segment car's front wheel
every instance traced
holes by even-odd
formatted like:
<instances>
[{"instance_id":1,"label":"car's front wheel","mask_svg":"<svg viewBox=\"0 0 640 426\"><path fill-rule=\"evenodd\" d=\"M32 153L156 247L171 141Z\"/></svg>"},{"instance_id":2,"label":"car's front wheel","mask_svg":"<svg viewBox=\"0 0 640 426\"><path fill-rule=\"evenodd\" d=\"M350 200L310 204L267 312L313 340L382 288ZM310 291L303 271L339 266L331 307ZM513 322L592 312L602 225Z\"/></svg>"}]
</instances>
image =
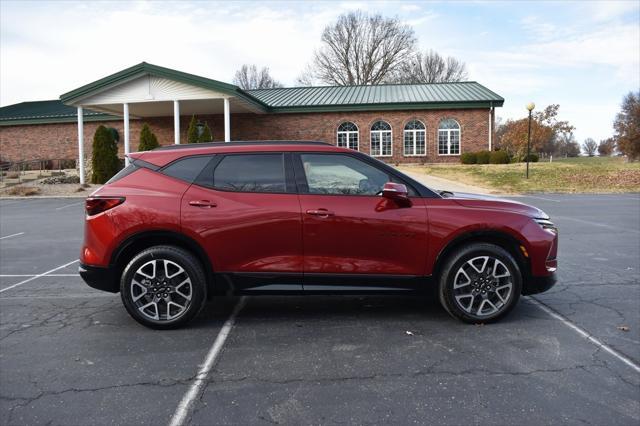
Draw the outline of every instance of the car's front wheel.
<instances>
[{"instance_id":1,"label":"car's front wheel","mask_svg":"<svg viewBox=\"0 0 640 426\"><path fill-rule=\"evenodd\" d=\"M167 329L180 327L195 317L202 308L206 299L206 284L204 272L198 260L190 253L180 248L172 246L155 246L144 250L135 256L124 269L121 278L120 286L122 300L128 312L135 320L148 327L158 329Z\"/></svg>"},{"instance_id":2,"label":"car's front wheel","mask_svg":"<svg viewBox=\"0 0 640 426\"><path fill-rule=\"evenodd\" d=\"M496 321L508 314L518 302L522 287L522 278L520 269L513 256L501 247L486 243L474 243L456 251L449 257L441 271L439 286L439 294L441 303L448 313L454 317L468 323L486 323Z\"/></svg>"}]
</instances>

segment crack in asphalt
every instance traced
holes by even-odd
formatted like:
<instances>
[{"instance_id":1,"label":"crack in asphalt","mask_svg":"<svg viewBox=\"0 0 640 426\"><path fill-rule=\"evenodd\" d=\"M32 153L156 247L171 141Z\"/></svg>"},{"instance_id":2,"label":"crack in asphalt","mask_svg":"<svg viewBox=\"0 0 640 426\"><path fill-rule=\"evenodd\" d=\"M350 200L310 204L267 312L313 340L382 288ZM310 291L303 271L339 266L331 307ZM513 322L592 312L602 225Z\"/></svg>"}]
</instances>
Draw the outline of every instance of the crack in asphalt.
<instances>
[{"instance_id":1,"label":"crack in asphalt","mask_svg":"<svg viewBox=\"0 0 640 426\"><path fill-rule=\"evenodd\" d=\"M0 337L0 343L8 338L18 333L36 330L40 328L49 327L58 327L54 330L47 331L49 333L56 333L69 327L81 324L83 322L88 320L88 323L78 329L83 330L95 324L94 316L106 312L111 312L114 306L106 306L100 309L94 306L88 307L81 306L88 302L84 302L83 304L76 306L71 310L66 307L58 307L59 310L46 317L27 322L27 324L23 323L13 329L9 329L8 333ZM91 312L84 313L78 312L82 310L91 310ZM7 323L2 327L7 330ZM101 325L106 324L101 321ZM58 317L59 319L53 320Z\"/></svg>"},{"instance_id":2,"label":"crack in asphalt","mask_svg":"<svg viewBox=\"0 0 640 426\"><path fill-rule=\"evenodd\" d=\"M322 383L375 380L390 378L412 378L437 375L461 377L459 376L527 376L539 374L558 373L575 370L596 367L603 367L599 364L586 364L580 365L550 369L537 369L526 371L500 371L484 369L450 370L427 370L410 373L380 373L365 375L327 377L305 378L304 377L281 380L248 376L232 379L215 380L215 379L208 380L208 384L220 384L245 382L258 383L283 384L281 385L296 383Z\"/></svg>"},{"instance_id":3,"label":"crack in asphalt","mask_svg":"<svg viewBox=\"0 0 640 426\"><path fill-rule=\"evenodd\" d=\"M69 393L74 393L97 392L114 389L119 389L136 387L141 386L145 387L150 386L168 388L180 385L186 385L194 379L195 375L186 379L174 380L163 379L158 381L150 381L113 385L91 388L71 388L55 391L41 391L36 395L32 397L12 397L0 395L0 400L11 402L16 401L24 401L24 402L16 404L9 408L8 413L7 424L11 424L11 420L14 412L17 409L25 407L45 397L61 395ZM39 388L38 382L31 382Z\"/></svg>"}]
</instances>

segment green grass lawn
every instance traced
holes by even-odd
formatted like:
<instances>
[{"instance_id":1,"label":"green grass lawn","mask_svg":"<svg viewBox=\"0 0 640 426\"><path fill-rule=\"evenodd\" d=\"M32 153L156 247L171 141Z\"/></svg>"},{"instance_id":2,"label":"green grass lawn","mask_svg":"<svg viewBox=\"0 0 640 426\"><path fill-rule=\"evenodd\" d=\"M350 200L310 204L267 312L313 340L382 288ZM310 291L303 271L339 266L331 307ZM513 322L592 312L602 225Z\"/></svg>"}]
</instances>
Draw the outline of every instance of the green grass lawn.
<instances>
[{"instance_id":1,"label":"green grass lawn","mask_svg":"<svg viewBox=\"0 0 640 426\"><path fill-rule=\"evenodd\" d=\"M640 162L630 163L620 157L578 157L580 158L556 159L550 163L546 161L535 163L530 163L530 171L529 180L525 179L526 163L518 163L502 165L471 165L453 164L414 166L406 169L469 184L514 193L537 192L640 192Z\"/></svg>"}]
</instances>

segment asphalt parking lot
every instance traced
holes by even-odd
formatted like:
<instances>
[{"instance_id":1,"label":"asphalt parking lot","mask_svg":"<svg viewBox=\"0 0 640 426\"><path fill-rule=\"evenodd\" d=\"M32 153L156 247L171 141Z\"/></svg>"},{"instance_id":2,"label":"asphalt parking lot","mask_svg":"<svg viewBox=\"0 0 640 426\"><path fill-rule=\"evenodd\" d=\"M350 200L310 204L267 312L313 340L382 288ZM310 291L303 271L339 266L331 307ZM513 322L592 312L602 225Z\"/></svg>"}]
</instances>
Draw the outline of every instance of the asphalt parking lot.
<instances>
[{"instance_id":1,"label":"asphalt parking lot","mask_svg":"<svg viewBox=\"0 0 640 426\"><path fill-rule=\"evenodd\" d=\"M378 424L555 424L638 425L640 421L640 194L582 195L546 195L518 198L545 210L560 227L559 284L548 293L524 298L511 315L499 324L483 326L465 325L448 317L435 301L412 297L261 297L215 299L189 328L172 331L153 331L140 326L127 315L118 296L88 288L77 274L77 259L82 236L83 205L80 199L0 200L0 424L169 424L182 406L186 424ZM208 375L198 375L221 335L226 336ZM235 311L233 328L228 320Z\"/></svg>"}]
</instances>

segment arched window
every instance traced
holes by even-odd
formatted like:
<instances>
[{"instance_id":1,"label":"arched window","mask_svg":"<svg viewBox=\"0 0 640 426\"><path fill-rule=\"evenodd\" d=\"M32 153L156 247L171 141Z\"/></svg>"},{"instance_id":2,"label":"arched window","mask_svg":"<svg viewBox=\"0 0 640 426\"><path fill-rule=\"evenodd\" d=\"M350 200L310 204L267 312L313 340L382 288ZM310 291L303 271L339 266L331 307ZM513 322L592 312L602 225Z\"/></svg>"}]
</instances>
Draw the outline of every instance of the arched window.
<instances>
[{"instance_id":1,"label":"arched window","mask_svg":"<svg viewBox=\"0 0 640 426\"><path fill-rule=\"evenodd\" d=\"M418 156L426 154L426 129L424 124L418 120L412 120L405 125L404 132L404 156Z\"/></svg>"},{"instance_id":2,"label":"arched window","mask_svg":"<svg viewBox=\"0 0 640 426\"><path fill-rule=\"evenodd\" d=\"M438 151L439 155L460 155L460 127L457 121L450 119L442 119L439 125L438 132Z\"/></svg>"},{"instance_id":3,"label":"arched window","mask_svg":"<svg viewBox=\"0 0 640 426\"><path fill-rule=\"evenodd\" d=\"M338 126L337 135L337 146L340 147L352 149L357 151L359 143L359 134L357 126L351 122L344 122Z\"/></svg>"},{"instance_id":4,"label":"arched window","mask_svg":"<svg viewBox=\"0 0 640 426\"><path fill-rule=\"evenodd\" d=\"M386 121L376 121L371 127L371 156L389 157L392 156L392 132L391 127Z\"/></svg>"}]
</instances>

